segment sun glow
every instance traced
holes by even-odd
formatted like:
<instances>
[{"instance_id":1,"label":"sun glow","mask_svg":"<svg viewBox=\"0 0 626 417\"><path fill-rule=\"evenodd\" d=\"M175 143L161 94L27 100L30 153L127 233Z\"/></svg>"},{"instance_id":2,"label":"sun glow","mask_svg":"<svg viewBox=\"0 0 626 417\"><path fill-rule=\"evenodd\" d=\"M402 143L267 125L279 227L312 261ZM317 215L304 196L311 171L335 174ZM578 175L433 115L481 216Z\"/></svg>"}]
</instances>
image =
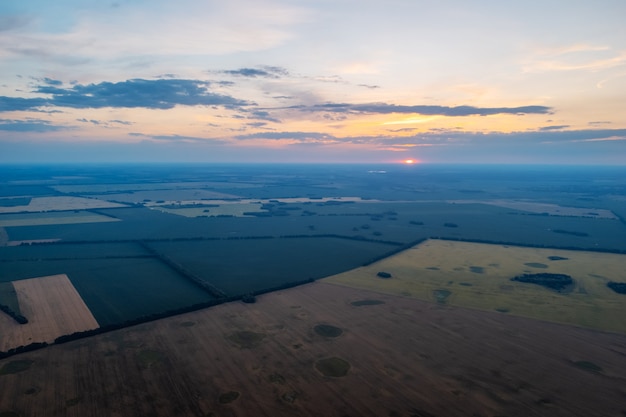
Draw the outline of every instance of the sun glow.
<instances>
[{"instance_id":1,"label":"sun glow","mask_svg":"<svg viewBox=\"0 0 626 417\"><path fill-rule=\"evenodd\" d=\"M411 165L416 163L417 161L413 159L407 159L403 161L405 163L403 164Z\"/></svg>"}]
</instances>

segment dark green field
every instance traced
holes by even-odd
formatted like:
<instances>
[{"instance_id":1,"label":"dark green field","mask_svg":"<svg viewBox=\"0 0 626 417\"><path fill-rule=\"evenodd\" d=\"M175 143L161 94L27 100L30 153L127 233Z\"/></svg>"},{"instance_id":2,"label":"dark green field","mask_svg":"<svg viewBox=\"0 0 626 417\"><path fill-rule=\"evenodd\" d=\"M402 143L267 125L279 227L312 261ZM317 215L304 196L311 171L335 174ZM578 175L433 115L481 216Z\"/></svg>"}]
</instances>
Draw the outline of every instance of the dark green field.
<instances>
[{"instance_id":1,"label":"dark green field","mask_svg":"<svg viewBox=\"0 0 626 417\"><path fill-rule=\"evenodd\" d=\"M260 292L269 288L281 287L287 284L320 278L348 270L367 262L380 255L395 250L397 246L380 243L337 238L276 238L208 241L156 242L150 244L157 252L183 266L191 273L208 282L230 296L239 296L248 293Z\"/></svg>"}]
</instances>

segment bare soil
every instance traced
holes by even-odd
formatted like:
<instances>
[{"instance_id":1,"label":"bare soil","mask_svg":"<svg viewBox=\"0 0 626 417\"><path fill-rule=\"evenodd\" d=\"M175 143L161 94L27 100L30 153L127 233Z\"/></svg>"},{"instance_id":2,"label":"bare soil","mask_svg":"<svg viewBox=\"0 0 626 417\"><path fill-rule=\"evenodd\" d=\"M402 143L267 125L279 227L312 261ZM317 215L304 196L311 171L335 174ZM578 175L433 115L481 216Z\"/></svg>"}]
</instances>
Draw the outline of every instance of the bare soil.
<instances>
[{"instance_id":1,"label":"bare soil","mask_svg":"<svg viewBox=\"0 0 626 417\"><path fill-rule=\"evenodd\" d=\"M98 328L99 325L66 275L65 274L22 280L13 282L21 312L28 320L28 324L18 324L6 314L0 314L0 351L8 351L9 349L37 342L53 342L57 337L82 331Z\"/></svg>"},{"instance_id":2,"label":"bare soil","mask_svg":"<svg viewBox=\"0 0 626 417\"><path fill-rule=\"evenodd\" d=\"M256 304L234 302L0 360L0 368L13 360L33 361L28 369L0 376L0 412L24 416L255 416L598 416L616 416L626 414L626 336L512 316L499 313L466 309L320 282L259 296ZM317 369L330 357L346 361L344 377L325 376ZM314 329L320 322L343 329L342 337L330 338L319 335ZM255 333L252 347L237 343L243 336Z\"/></svg>"}]
</instances>

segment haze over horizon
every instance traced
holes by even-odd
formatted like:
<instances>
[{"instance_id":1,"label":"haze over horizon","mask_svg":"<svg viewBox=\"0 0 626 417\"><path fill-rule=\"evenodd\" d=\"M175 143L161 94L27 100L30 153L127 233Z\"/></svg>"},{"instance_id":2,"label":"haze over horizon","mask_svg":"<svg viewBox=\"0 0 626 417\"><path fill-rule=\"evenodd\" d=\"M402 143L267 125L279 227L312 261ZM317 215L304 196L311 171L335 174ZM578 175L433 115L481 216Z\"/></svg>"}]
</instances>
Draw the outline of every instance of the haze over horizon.
<instances>
[{"instance_id":1,"label":"haze over horizon","mask_svg":"<svg viewBox=\"0 0 626 417\"><path fill-rule=\"evenodd\" d=\"M117 0L108 2L27 0L0 3L0 163L43 162L398 162L410 159L423 163L626 164L626 26L626 3L620 0L578 1L550 0L519 3L484 1L336 1L236 0L227 2Z\"/></svg>"}]
</instances>

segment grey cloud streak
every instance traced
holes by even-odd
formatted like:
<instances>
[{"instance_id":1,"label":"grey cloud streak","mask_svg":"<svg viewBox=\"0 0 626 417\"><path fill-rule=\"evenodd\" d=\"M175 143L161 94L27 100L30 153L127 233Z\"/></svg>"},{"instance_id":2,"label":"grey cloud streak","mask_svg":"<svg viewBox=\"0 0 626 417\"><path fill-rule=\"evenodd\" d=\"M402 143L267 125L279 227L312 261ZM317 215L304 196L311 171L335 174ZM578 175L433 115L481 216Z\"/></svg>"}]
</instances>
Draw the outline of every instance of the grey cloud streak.
<instances>
[{"instance_id":1,"label":"grey cloud streak","mask_svg":"<svg viewBox=\"0 0 626 417\"><path fill-rule=\"evenodd\" d=\"M511 107L484 108L469 106L459 106L451 107L447 106L425 105L398 105L382 103L360 104L334 103L327 103L308 106L294 106L290 108L306 112L328 112L337 113L372 114L409 113L427 115L440 115L454 117L477 115L483 116L499 114L548 114L553 110L549 107L535 105L531 106Z\"/></svg>"},{"instance_id":2,"label":"grey cloud streak","mask_svg":"<svg viewBox=\"0 0 626 417\"><path fill-rule=\"evenodd\" d=\"M40 85L35 88L34 93L50 95L50 98L20 98L0 96L0 111L23 111L34 110L40 107L95 108L113 107L124 108L170 109L177 105L188 106L196 106L200 105L213 106L235 107L253 104L228 96L209 92L210 83L198 80L176 79L159 79L155 80L137 79L132 79L116 83L106 82L85 85L77 84L67 88L54 85Z\"/></svg>"}]
</instances>

